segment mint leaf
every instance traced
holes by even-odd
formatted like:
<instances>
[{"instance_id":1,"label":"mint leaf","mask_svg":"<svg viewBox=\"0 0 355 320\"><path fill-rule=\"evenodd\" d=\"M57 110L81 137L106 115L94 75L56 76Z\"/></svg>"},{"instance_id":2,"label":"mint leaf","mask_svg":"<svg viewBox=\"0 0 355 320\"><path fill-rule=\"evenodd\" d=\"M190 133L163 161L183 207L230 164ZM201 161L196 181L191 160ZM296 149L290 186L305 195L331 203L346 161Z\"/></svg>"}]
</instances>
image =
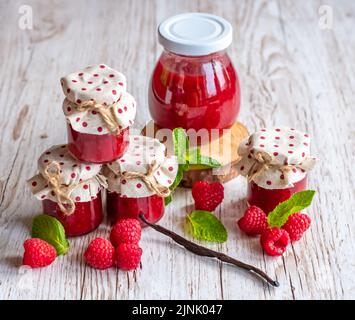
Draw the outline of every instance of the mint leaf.
<instances>
[{"instance_id":1,"label":"mint leaf","mask_svg":"<svg viewBox=\"0 0 355 320\"><path fill-rule=\"evenodd\" d=\"M169 188L171 192L169 196L164 198L165 204L166 205L168 205L172 200L172 192L177 188L181 181L183 177L183 173L185 170L183 165L179 165L178 168L177 174L173 183Z\"/></svg>"},{"instance_id":2,"label":"mint leaf","mask_svg":"<svg viewBox=\"0 0 355 320\"><path fill-rule=\"evenodd\" d=\"M299 212L304 209L310 205L314 196L315 192L314 190L305 190L307 191L302 191L294 194L287 200L279 204L268 216L267 220L270 227L282 227L287 221L289 216L294 213Z\"/></svg>"},{"instance_id":3,"label":"mint leaf","mask_svg":"<svg viewBox=\"0 0 355 320\"><path fill-rule=\"evenodd\" d=\"M189 142L188 137L184 129L182 128L175 128L173 131L172 136L174 153L178 160L179 166L181 165L182 169L186 170L187 169L189 165L188 161L189 155Z\"/></svg>"},{"instance_id":4,"label":"mint leaf","mask_svg":"<svg viewBox=\"0 0 355 320\"><path fill-rule=\"evenodd\" d=\"M166 206L172 202L172 196L170 193L170 195L164 198L164 202L165 206Z\"/></svg>"},{"instance_id":5,"label":"mint leaf","mask_svg":"<svg viewBox=\"0 0 355 320\"><path fill-rule=\"evenodd\" d=\"M56 250L58 255L66 254L69 248L69 243L65 235L65 231L63 225L55 218L45 214L43 214L38 216L33 219L32 230L32 238L39 238L45 241L54 246Z\"/></svg>"},{"instance_id":6,"label":"mint leaf","mask_svg":"<svg viewBox=\"0 0 355 320\"><path fill-rule=\"evenodd\" d=\"M218 219L215 215L208 211L194 210L187 217L188 224L190 231L195 238L199 240L205 240L205 241L222 243L227 241L228 235L226 230L224 226Z\"/></svg>"},{"instance_id":7,"label":"mint leaf","mask_svg":"<svg viewBox=\"0 0 355 320\"><path fill-rule=\"evenodd\" d=\"M221 166L221 164L216 160L210 157L204 156L201 155L201 150L198 146L196 149L189 150L189 163L192 164L196 165L200 165L204 168L217 168Z\"/></svg>"},{"instance_id":8,"label":"mint leaf","mask_svg":"<svg viewBox=\"0 0 355 320\"><path fill-rule=\"evenodd\" d=\"M176 128L173 130L172 137L174 153L177 158L178 162L178 170L177 174L173 183L169 188L171 193L177 188L181 181L183 177L183 172L189 169L189 164L188 160L189 146L189 141L186 133L183 128ZM165 198L165 205L168 205L172 200L172 195Z\"/></svg>"},{"instance_id":9,"label":"mint leaf","mask_svg":"<svg viewBox=\"0 0 355 320\"><path fill-rule=\"evenodd\" d=\"M177 188L181 181L183 177L183 172L185 171L183 167L184 166L179 165L178 168L177 174L173 183L170 187L169 187L171 191L173 191Z\"/></svg>"}]
</instances>

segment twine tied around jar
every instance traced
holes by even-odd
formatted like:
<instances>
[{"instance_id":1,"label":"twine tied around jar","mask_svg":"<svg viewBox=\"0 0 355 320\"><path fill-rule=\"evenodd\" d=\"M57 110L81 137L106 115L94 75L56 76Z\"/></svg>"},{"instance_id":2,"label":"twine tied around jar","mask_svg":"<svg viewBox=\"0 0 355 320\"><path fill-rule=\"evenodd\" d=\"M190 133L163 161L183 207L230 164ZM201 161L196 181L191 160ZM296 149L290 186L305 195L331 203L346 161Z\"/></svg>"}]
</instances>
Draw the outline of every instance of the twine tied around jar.
<instances>
[{"instance_id":1,"label":"twine tied around jar","mask_svg":"<svg viewBox=\"0 0 355 320\"><path fill-rule=\"evenodd\" d=\"M111 105L106 105L99 103L98 103L93 100L90 100L82 102L80 104L76 104L70 101L70 105L78 112L89 111L95 111L99 113L106 126L112 134L117 135L120 133L120 126L115 115L113 110L117 103L115 103Z\"/></svg>"},{"instance_id":2,"label":"twine tied around jar","mask_svg":"<svg viewBox=\"0 0 355 320\"><path fill-rule=\"evenodd\" d=\"M43 177L47 180L48 184L51 188L57 201L59 207L62 212L70 216L75 210L75 202L71 199L70 194L75 186L73 185L67 186L63 186L61 183L60 166L58 162L52 161L46 166L43 172Z\"/></svg>"},{"instance_id":3,"label":"twine tied around jar","mask_svg":"<svg viewBox=\"0 0 355 320\"><path fill-rule=\"evenodd\" d=\"M146 173L130 171L126 171L122 172L121 177L127 180L132 179L141 179L151 191L155 192L158 196L163 197L168 197L171 193L169 187L163 186L158 183L154 176L155 173L159 167L159 163L157 161L153 161L148 167L148 168ZM111 171L116 175L118 175L113 169L112 167L108 166Z\"/></svg>"},{"instance_id":4,"label":"twine tied around jar","mask_svg":"<svg viewBox=\"0 0 355 320\"><path fill-rule=\"evenodd\" d=\"M255 160L253 164L249 169L247 176L248 178L248 182L251 182L253 180L263 172L272 168L275 169L280 170L283 174L291 170L293 167L292 165L282 164L284 165L279 165L271 164L271 163L273 159L267 152L259 151L257 152L250 153L250 154L253 158Z\"/></svg>"},{"instance_id":5,"label":"twine tied around jar","mask_svg":"<svg viewBox=\"0 0 355 320\"><path fill-rule=\"evenodd\" d=\"M42 174L43 178L48 182L48 186L52 189L58 205L60 209L64 214L69 215L73 214L75 210L75 204L74 200L70 196L73 190L74 189L81 185L86 184L95 179L103 186L107 187L106 181L100 174L90 179L81 182L77 184L73 183L69 185L62 185L61 180L61 171L60 164L55 161L50 161L46 166Z\"/></svg>"}]
</instances>

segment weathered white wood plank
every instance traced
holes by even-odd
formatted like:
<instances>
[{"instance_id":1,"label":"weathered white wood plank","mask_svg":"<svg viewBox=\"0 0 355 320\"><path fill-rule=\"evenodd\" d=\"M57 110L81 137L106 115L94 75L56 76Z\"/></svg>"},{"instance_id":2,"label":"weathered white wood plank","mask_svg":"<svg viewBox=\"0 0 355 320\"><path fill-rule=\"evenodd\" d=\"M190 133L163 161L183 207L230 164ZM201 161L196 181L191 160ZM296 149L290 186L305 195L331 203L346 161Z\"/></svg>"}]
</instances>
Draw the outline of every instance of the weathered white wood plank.
<instances>
[{"instance_id":1,"label":"weathered white wood plank","mask_svg":"<svg viewBox=\"0 0 355 320\"><path fill-rule=\"evenodd\" d=\"M355 40L352 34L355 6L353 1L330 1L334 13L334 30L321 30L318 26L320 1L166 1L160 0L152 1L51 1L45 6L39 0L32 0L34 29L25 31L18 28L20 1L0 2L0 57L3 62L0 66L0 299L7 299L175 299L326 299L354 298L355 293L354 258L354 174L351 167L355 149L353 123L354 116L355 54ZM50 267L19 274L23 242L28 236L33 215L40 212L40 204L32 198L25 186L25 180L35 172L37 156L48 146L65 141L66 134L60 106L63 98L58 77L79 67L104 62L125 73L128 80L128 89L136 98L140 109L137 120L137 128L142 127L149 118L147 106L147 92L150 73L161 50L156 43L156 25L167 16L188 11L206 11L224 16L233 24L235 33L230 52L239 74L242 87L242 108L240 119L252 131L259 127L277 124L291 125L308 131L313 137L313 152L322 160L310 177L310 187L318 191L315 203L309 211L313 219L312 227L303 240L295 244L283 258L271 258L263 255L257 239L250 239L235 228L235 220L243 213L246 184L243 178L238 178L226 184L226 199L217 212L229 231L229 240L224 245L208 245L264 269L281 283L281 288L271 289L241 270L192 255L152 230L144 230L142 244L144 251L141 269L129 273L115 270L97 271L84 265L82 255L89 241L95 237L108 235L109 227L106 222L92 234L71 240L71 249L68 255L60 258ZM186 213L191 212L193 200L189 191L178 190L161 223L187 237L183 225Z\"/></svg>"}]
</instances>

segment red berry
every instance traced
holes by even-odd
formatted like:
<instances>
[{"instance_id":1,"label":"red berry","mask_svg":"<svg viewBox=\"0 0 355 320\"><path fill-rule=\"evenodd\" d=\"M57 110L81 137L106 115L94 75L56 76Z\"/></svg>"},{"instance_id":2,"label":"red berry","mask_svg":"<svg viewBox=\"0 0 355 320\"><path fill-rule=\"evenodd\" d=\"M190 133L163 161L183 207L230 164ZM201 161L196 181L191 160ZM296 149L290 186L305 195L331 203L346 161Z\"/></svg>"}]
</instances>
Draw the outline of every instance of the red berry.
<instances>
[{"instance_id":1,"label":"red berry","mask_svg":"<svg viewBox=\"0 0 355 320\"><path fill-rule=\"evenodd\" d=\"M311 221L310 217L308 215L300 213L295 213L290 216L287 221L282 227L282 228L288 232L290 237L291 241L296 241L300 240L304 232L309 228Z\"/></svg>"},{"instance_id":2,"label":"red berry","mask_svg":"<svg viewBox=\"0 0 355 320\"><path fill-rule=\"evenodd\" d=\"M121 269L128 270L132 270L137 269L140 263L142 253L142 249L136 244L131 244L121 243L116 249L116 255L117 267Z\"/></svg>"},{"instance_id":3,"label":"red berry","mask_svg":"<svg viewBox=\"0 0 355 320\"><path fill-rule=\"evenodd\" d=\"M120 244L122 243L137 244L139 241L141 237L141 227L140 222L136 219L122 219L117 222L113 227L111 231L110 238L111 243L116 247Z\"/></svg>"},{"instance_id":4,"label":"red berry","mask_svg":"<svg viewBox=\"0 0 355 320\"><path fill-rule=\"evenodd\" d=\"M193 185L192 190L192 195L195 201L195 208L198 210L214 211L219 204L223 201L224 197L224 188L222 184L218 182L210 183L206 181L198 181Z\"/></svg>"},{"instance_id":5,"label":"red berry","mask_svg":"<svg viewBox=\"0 0 355 320\"><path fill-rule=\"evenodd\" d=\"M114 265L115 257L115 250L112 244L108 240L99 237L90 242L90 243L84 254L84 258L87 264L94 268L99 269L106 269L111 267Z\"/></svg>"},{"instance_id":6,"label":"red berry","mask_svg":"<svg viewBox=\"0 0 355 320\"><path fill-rule=\"evenodd\" d=\"M271 256L277 256L281 255L285 252L286 248L290 241L290 238L286 230L278 228L270 228L265 230L264 231L261 235L260 240L260 242L262 247L266 253L267 254Z\"/></svg>"},{"instance_id":7,"label":"red berry","mask_svg":"<svg viewBox=\"0 0 355 320\"><path fill-rule=\"evenodd\" d=\"M55 259L57 255L56 250L54 247L43 240L38 238L33 238L25 241L23 245L25 250L23 258L23 265L27 265L33 268L45 267L51 264Z\"/></svg>"},{"instance_id":8,"label":"red berry","mask_svg":"<svg viewBox=\"0 0 355 320\"><path fill-rule=\"evenodd\" d=\"M248 235L252 236L255 235L261 234L268 226L267 219L266 215L264 211L258 207L254 206L250 206L252 207L247 208L245 212L243 217L237 221L237 223L240 229Z\"/></svg>"}]
</instances>

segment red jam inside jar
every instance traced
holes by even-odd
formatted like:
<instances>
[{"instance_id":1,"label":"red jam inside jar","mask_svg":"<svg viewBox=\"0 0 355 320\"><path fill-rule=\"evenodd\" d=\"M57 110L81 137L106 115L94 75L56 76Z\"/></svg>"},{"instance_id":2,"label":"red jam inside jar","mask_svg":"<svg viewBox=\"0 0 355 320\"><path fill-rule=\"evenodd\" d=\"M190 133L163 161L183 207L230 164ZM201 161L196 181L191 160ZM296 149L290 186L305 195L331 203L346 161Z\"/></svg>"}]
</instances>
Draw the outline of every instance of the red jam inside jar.
<instances>
[{"instance_id":1,"label":"red jam inside jar","mask_svg":"<svg viewBox=\"0 0 355 320\"><path fill-rule=\"evenodd\" d=\"M114 192L107 192L107 213L111 220L113 224L120 219L132 218L139 219L139 214L143 213L148 222L154 223L160 220L164 213L165 207L164 202L164 198L157 195L148 196L148 197L135 198L121 197L118 193Z\"/></svg>"},{"instance_id":2,"label":"red jam inside jar","mask_svg":"<svg viewBox=\"0 0 355 320\"><path fill-rule=\"evenodd\" d=\"M67 124L68 138L68 148L71 154L77 159L84 162L99 163L104 163L114 161L122 156L128 147L129 143L129 128L123 129L118 135L108 134L99 135L83 133L74 130L70 124Z\"/></svg>"},{"instance_id":3,"label":"red jam inside jar","mask_svg":"<svg viewBox=\"0 0 355 320\"><path fill-rule=\"evenodd\" d=\"M102 222L103 216L102 202L101 191L100 191L95 198L90 201L84 202L75 202L75 210L73 214L69 215L62 212L59 207L57 203L51 200L47 199L42 201L43 209L44 213L52 216L58 219L63 225L67 236L77 236L86 234L96 229L100 224Z\"/></svg>"},{"instance_id":4,"label":"red jam inside jar","mask_svg":"<svg viewBox=\"0 0 355 320\"><path fill-rule=\"evenodd\" d=\"M302 191L307 188L307 176L299 181L295 183L293 187L282 189L266 189L257 185L256 183L252 181L248 184L248 188L247 197L248 205L254 205L260 208L267 214L271 212L278 204L290 198L294 193Z\"/></svg>"},{"instance_id":5,"label":"red jam inside jar","mask_svg":"<svg viewBox=\"0 0 355 320\"><path fill-rule=\"evenodd\" d=\"M186 129L226 129L232 126L239 112L240 106L240 88L237 74L229 57L225 50L207 55L201 56L183 56L165 50L156 65L152 75L149 90L149 107L152 118L159 127L172 129L178 127L182 127Z\"/></svg>"}]
</instances>

